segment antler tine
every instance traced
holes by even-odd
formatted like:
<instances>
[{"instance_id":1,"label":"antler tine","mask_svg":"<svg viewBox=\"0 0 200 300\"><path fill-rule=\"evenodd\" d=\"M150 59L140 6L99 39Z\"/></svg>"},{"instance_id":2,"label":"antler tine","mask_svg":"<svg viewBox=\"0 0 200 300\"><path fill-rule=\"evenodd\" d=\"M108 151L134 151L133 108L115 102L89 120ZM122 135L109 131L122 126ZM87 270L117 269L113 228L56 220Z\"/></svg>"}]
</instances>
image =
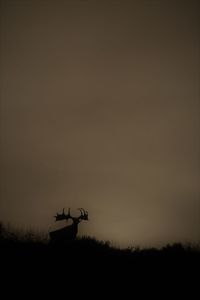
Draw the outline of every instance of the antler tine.
<instances>
[{"instance_id":1,"label":"antler tine","mask_svg":"<svg viewBox=\"0 0 200 300\"><path fill-rule=\"evenodd\" d=\"M77 218L82 218L83 217L83 213L81 208L78 208L78 209L81 213L81 215Z\"/></svg>"},{"instance_id":2,"label":"antler tine","mask_svg":"<svg viewBox=\"0 0 200 300\"><path fill-rule=\"evenodd\" d=\"M82 216L84 212L82 208L78 208L78 210L80 210L81 214Z\"/></svg>"},{"instance_id":3,"label":"antler tine","mask_svg":"<svg viewBox=\"0 0 200 300\"><path fill-rule=\"evenodd\" d=\"M85 216L86 214L87 216L87 211L84 210L86 209L81 208L83 211Z\"/></svg>"}]
</instances>

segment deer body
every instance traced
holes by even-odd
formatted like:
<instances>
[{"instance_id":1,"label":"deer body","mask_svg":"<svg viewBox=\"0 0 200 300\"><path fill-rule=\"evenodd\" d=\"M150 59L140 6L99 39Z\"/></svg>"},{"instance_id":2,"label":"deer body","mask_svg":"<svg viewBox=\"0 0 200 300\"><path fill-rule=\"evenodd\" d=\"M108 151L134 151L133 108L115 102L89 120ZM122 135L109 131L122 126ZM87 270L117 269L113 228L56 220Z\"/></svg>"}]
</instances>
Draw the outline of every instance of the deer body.
<instances>
[{"instance_id":1,"label":"deer body","mask_svg":"<svg viewBox=\"0 0 200 300\"><path fill-rule=\"evenodd\" d=\"M78 223L75 227L73 223L72 225L68 226L63 227L65 228L60 229L50 232L50 237L51 241L56 242L68 240L73 240L75 239L78 232Z\"/></svg>"},{"instance_id":2,"label":"deer body","mask_svg":"<svg viewBox=\"0 0 200 300\"><path fill-rule=\"evenodd\" d=\"M88 213L83 209L78 209L81 211L81 215L78 217L72 217L70 214L70 209L68 210L68 214L64 214L64 208L62 214L58 214L55 216L56 220L57 221L64 220L68 221L68 219L71 219L73 223L72 224L61 229L60 229L50 232L50 238L51 242L63 242L73 240L76 238L78 231L78 224L83 220L88 220Z\"/></svg>"}]
</instances>

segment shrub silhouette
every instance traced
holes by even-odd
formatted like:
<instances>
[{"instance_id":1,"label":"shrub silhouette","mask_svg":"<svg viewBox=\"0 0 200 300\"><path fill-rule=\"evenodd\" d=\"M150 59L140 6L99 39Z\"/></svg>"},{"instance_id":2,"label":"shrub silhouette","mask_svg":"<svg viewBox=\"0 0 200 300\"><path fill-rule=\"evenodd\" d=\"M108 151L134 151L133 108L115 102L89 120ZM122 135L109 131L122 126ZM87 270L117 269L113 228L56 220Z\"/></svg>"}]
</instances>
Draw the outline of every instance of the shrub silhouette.
<instances>
[{"instance_id":1,"label":"shrub silhouette","mask_svg":"<svg viewBox=\"0 0 200 300\"><path fill-rule=\"evenodd\" d=\"M0 232L0 256L1 274L8 274L9 278L12 273L15 283L18 278L23 278L23 282L28 281L32 288L38 280L44 284L44 280L48 281L48 286L46 292L51 293L51 287L54 286L60 294L59 288L77 286L84 283L87 288L95 282L99 289L105 288L106 282L115 289L124 284L126 287L129 281L129 286L135 288L138 282L143 285L151 281L155 286L160 278L169 277L165 274L170 274L170 281L173 275L175 280L189 276L199 270L200 252L199 247L187 246L181 244L167 245L161 249L152 248L148 249L141 249L137 247L122 249L114 247L107 241L100 241L94 238L85 236L60 244L54 244L50 243L46 236L27 231L20 232L10 228L7 228L2 224ZM169 278L167 278L167 284L169 284ZM111 281L116 283L112 286Z\"/></svg>"},{"instance_id":2,"label":"shrub silhouette","mask_svg":"<svg viewBox=\"0 0 200 300\"><path fill-rule=\"evenodd\" d=\"M58 244L51 244L46 234L37 233L32 230L20 231L10 227L5 227L0 221L0 241L1 251L6 248L14 253L15 249L20 248L23 252L23 250L27 251L27 246L29 246L29 251L33 250L33 254L35 248L41 247L42 251L50 252L68 253L80 255L87 255L91 257L91 255L100 255L118 257L128 258L132 259L141 257L142 258L148 257L150 258L154 257L189 256L198 256L200 253L200 248L198 244L194 245L188 244L184 245L180 243L168 244L160 249L154 248L141 249L138 247L129 247L125 249L122 249L112 246L109 241L100 241L93 237L84 236L80 238L76 238L75 240L67 240L66 243Z\"/></svg>"}]
</instances>

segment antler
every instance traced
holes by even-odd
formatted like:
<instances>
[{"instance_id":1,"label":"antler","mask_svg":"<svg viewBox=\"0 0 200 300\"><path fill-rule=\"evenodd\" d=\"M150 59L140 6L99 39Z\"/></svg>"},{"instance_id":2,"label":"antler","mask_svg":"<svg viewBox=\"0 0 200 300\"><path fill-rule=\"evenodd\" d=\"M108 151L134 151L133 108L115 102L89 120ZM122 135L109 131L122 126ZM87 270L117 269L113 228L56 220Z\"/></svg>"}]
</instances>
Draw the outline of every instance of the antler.
<instances>
[{"instance_id":1,"label":"antler","mask_svg":"<svg viewBox=\"0 0 200 300\"><path fill-rule=\"evenodd\" d=\"M67 220L70 218L71 218L70 211L70 207L68 210L68 214L65 214L64 209L63 207L63 210L61 214L57 213L56 216L53 216L57 219L54 221Z\"/></svg>"},{"instance_id":2,"label":"antler","mask_svg":"<svg viewBox=\"0 0 200 300\"><path fill-rule=\"evenodd\" d=\"M86 211L84 210L86 209L80 208L77 209L81 211L81 216L78 218L81 218L83 220L88 220L88 212Z\"/></svg>"},{"instance_id":3,"label":"antler","mask_svg":"<svg viewBox=\"0 0 200 300\"><path fill-rule=\"evenodd\" d=\"M65 220L68 221L68 219L72 219L74 223L75 222L77 221L80 222L82 220L88 220L88 212L84 210L86 209L80 208L77 209L81 212L81 215L78 217L72 217L70 213L70 208L68 208L68 212L69 213L65 214L64 207L63 210L61 214L57 213L56 216L53 216L57 219L55 221Z\"/></svg>"}]
</instances>

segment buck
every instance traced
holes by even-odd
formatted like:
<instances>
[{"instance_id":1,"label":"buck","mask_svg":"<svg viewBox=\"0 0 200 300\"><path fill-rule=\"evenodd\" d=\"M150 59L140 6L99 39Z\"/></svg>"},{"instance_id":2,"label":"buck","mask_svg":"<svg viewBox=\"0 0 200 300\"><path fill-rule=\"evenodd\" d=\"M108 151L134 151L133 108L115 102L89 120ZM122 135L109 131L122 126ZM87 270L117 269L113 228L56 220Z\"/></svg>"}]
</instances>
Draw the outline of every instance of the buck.
<instances>
[{"instance_id":1,"label":"buck","mask_svg":"<svg viewBox=\"0 0 200 300\"><path fill-rule=\"evenodd\" d=\"M51 242L62 242L76 239L76 238L78 231L78 224L83 220L87 220L88 222L88 212L81 208L77 209L81 212L80 216L76 217L72 217L70 212L70 208L69 207L68 212L69 213L65 214L64 207L63 210L61 214L57 213L55 217L55 221L59 221L64 220L68 221L70 219L72 220L72 224L61 229L60 229L50 232L50 238Z\"/></svg>"}]
</instances>

